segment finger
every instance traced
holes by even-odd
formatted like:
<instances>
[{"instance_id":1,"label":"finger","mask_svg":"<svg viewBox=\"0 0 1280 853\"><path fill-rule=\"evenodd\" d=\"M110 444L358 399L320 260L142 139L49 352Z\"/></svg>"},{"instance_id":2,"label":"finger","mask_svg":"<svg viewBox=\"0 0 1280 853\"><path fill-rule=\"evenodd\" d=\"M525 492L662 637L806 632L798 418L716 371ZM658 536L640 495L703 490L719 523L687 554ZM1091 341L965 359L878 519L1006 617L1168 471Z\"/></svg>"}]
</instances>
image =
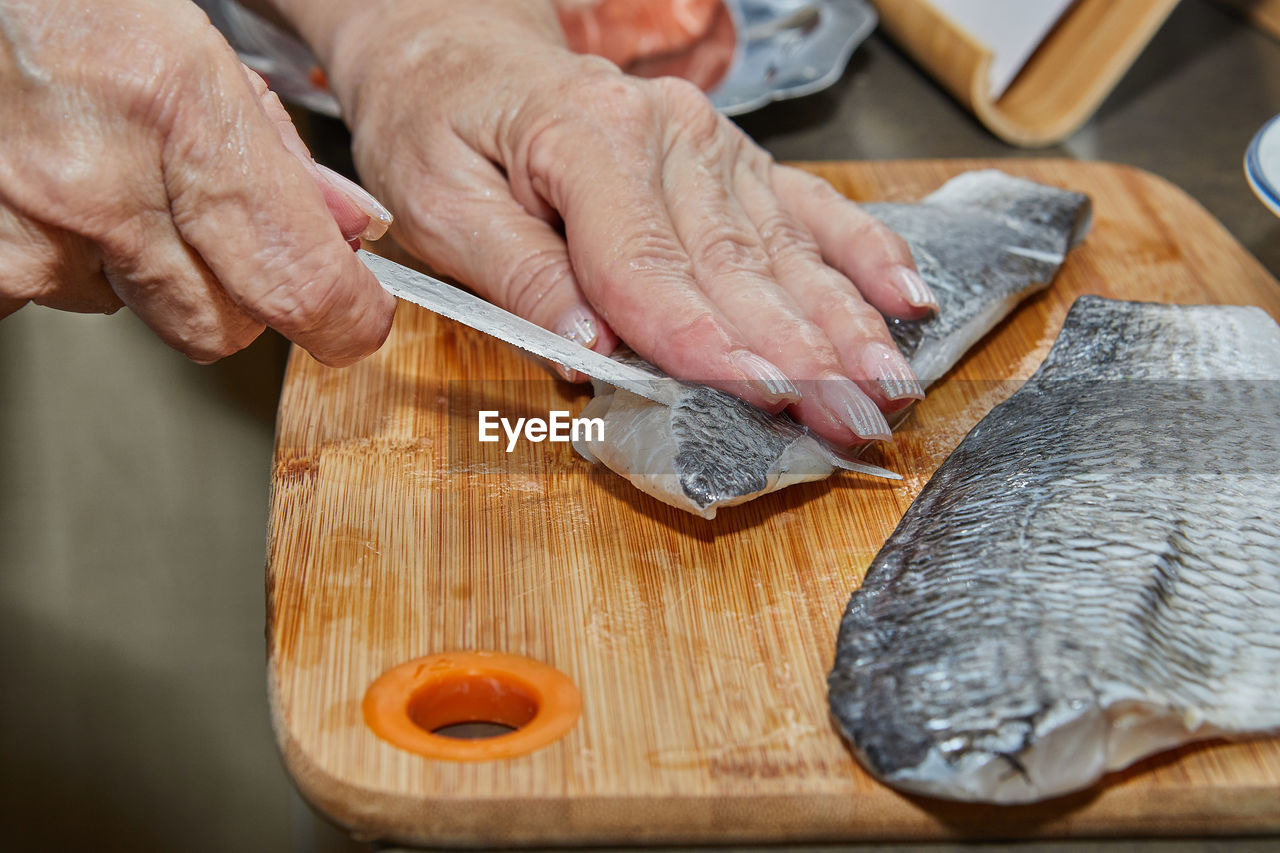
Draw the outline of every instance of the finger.
<instances>
[{"instance_id":1,"label":"finger","mask_svg":"<svg viewBox=\"0 0 1280 853\"><path fill-rule=\"evenodd\" d=\"M0 268L3 272L3 280L0 284L0 317L6 316L30 301L55 309L75 312L110 314L122 307L122 302L111 289L101 273L101 257L89 241L27 218L0 205Z\"/></svg>"},{"instance_id":2,"label":"finger","mask_svg":"<svg viewBox=\"0 0 1280 853\"><path fill-rule=\"evenodd\" d=\"M584 297L569 261L564 239L543 219L531 214L513 198L505 178L494 166L454 137L435 152L437 160L450 164L448 169L437 168L405 203L397 237L414 254L431 258L435 269L470 285L490 301L570 340L607 355L618 343L615 333ZM582 377L561 373L578 382Z\"/></svg>"},{"instance_id":3,"label":"finger","mask_svg":"<svg viewBox=\"0 0 1280 853\"><path fill-rule=\"evenodd\" d=\"M265 324L247 315L234 302L195 251L180 238L166 207L160 207L134 215L102 242L104 276L124 303L165 342L198 363L210 363L244 348L261 334Z\"/></svg>"},{"instance_id":4,"label":"finger","mask_svg":"<svg viewBox=\"0 0 1280 853\"><path fill-rule=\"evenodd\" d=\"M295 156L315 181L345 240L350 243L359 239L376 240L385 234L392 221L391 214L372 194L334 170L315 162L278 96L268 88L266 81L256 72L246 66L240 65L247 79L257 95L265 113L274 124L281 141L289 152Z\"/></svg>"},{"instance_id":5,"label":"finger","mask_svg":"<svg viewBox=\"0 0 1280 853\"><path fill-rule=\"evenodd\" d=\"M602 138L599 134L548 133L530 158L530 172L542 186L541 192L564 219L570 258L584 293L626 343L674 377L694 379L732 393L759 407L776 411L800 398L796 388L778 367L752 351L750 344L696 285L692 265L662 200L661 177L648 166L655 158L652 150L636 150L635 138ZM578 163L570 180L557 173L570 161Z\"/></svg>"},{"instance_id":6,"label":"finger","mask_svg":"<svg viewBox=\"0 0 1280 853\"><path fill-rule=\"evenodd\" d=\"M348 248L309 172L282 143L276 125L237 66L210 69L211 79L205 80L219 109L202 109L174 127L163 150L163 169L180 237L195 250L235 303L247 315L282 332L325 363L343 366L375 350L387 336L395 303Z\"/></svg>"},{"instance_id":7,"label":"finger","mask_svg":"<svg viewBox=\"0 0 1280 853\"><path fill-rule=\"evenodd\" d=\"M872 401L842 374L842 363L825 332L808 318L797 300L775 281L775 271L758 230L731 192L734 157L716 156L715 147L696 149L683 140L673 145L663 167L665 197L680 201L669 205L674 226L688 253L696 282L703 292L743 336L752 348L794 380L817 380L800 386L811 390L792 411L804 424L835 443L846 445L859 441L888 437L889 427Z\"/></svg>"},{"instance_id":8,"label":"finger","mask_svg":"<svg viewBox=\"0 0 1280 853\"><path fill-rule=\"evenodd\" d=\"M870 304L886 315L902 319L919 319L938 309L937 301L915 268L909 247L897 234L837 192L822 179L795 169L774 164L771 170L769 184L782 203L814 236L825 260L848 277Z\"/></svg>"},{"instance_id":9,"label":"finger","mask_svg":"<svg viewBox=\"0 0 1280 853\"><path fill-rule=\"evenodd\" d=\"M870 306L847 278L824 262L812 233L783 207L755 168L737 169L735 192L757 228L773 266L779 286L786 290L837 351L840 363L839 372L853 379L883 412L896 411L925 396L914 373L894 343L881 314Z\"/></svg>"}]
</instances>

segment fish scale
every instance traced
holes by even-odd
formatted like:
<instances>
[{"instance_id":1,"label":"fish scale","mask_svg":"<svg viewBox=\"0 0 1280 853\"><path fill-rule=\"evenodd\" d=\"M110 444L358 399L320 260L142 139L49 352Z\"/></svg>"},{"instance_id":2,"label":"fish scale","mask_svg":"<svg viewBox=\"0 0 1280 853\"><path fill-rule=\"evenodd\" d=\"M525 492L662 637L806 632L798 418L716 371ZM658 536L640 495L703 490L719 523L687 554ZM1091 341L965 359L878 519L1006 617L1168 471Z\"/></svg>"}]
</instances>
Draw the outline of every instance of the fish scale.
<instances>
[{"instance_id":1,"label":"fish scale","mask_svg":"<svg viewBox=\"0 0 1280 853\"><path fill-rule=\"evenodd\" d=\"M1027 383L974 427L922 491L869 569L842 619L829 688L830 704L843 732L868 769L897 787L934 796L1005 803L1032 801L1077 790L1145 755L1201 737L1265 732L1280 728L1280 648L1275 629L1280 587L1280 351L1280 328L1260 309L1225 306L1167 306L1081 297L1044 363ZM932 603L941 596L966 604L940 612Z\"/></svg>"}]
</instances>

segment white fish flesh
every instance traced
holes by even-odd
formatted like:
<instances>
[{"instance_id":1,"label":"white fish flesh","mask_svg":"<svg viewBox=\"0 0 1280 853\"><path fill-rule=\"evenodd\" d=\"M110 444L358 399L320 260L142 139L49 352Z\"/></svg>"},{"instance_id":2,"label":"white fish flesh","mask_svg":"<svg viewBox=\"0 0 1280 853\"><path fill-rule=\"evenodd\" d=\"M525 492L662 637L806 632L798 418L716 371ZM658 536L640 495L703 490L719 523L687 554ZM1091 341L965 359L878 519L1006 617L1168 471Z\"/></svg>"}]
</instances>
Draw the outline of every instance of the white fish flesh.
<instances>
[{"instance_id":1,"label":"white fish flesh","mask_svg":"<svg viewBox=\"0 0 1280 853\"><path fill-rule=\"evenodd\" d=\"M896 787L930 796L1000 803L1030 802L1078 790L1144 756L1193 740L1278 730L1280 717L1280 327L1257 307L1149 305L1082 296L1073 307L1054 346L1035 376L973 429L927 484L875 559L843 616L829 686L830 705L846 738L869 771Z\"/></svg>"},{"instance_id":2,"label":"white fish flesh","mask_svg":"<svg viewBox=\"0 0 1280 853\"><path fill-rule=\"evenodd\" d=\"M917 204L876 203L863 206L907 240L920 271L938 299L940 311L931 318L912 322L890 321L890 332L925 386L945 373L964 353L1026 297L1050 285L1069 248L1082 239L1091 219L1088 196L986 170L961 174ZM711 519L719 508L740 503L793 484L826 478L836 469L869 470L811 435L787 415L772 416L715 389L690 384L678 405L664 406L599 383L582 417L604 419L604 441L575 440L575 447L588 460L599 461L660 501Z\"/></svg>"}]
</instances>

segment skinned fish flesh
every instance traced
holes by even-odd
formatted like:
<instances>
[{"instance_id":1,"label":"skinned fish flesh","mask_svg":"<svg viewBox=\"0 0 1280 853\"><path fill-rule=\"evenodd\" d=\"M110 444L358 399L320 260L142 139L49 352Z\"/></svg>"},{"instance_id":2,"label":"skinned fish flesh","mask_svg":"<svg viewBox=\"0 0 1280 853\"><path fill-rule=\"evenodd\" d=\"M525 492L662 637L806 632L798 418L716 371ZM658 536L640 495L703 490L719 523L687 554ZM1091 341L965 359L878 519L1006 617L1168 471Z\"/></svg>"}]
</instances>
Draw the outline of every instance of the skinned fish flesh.
<instances>
[{"instance_id":1,"label":"skinned fish flesh","mask_svg":"<svg viewBox=\"0 0 1280 853\"><path fill-rule=\"evenodd\" d=\"M1050 284L1070 248L1082 239L1091 220L1088 196L1015 178L995 170L962 173L917 204L876 203L863 206L907 240L921 274L939 300L940 312L922 321L890 321L891 334L925 386L938 378L1022 300ZM581 417L604 419L604 441L575 440L574 447L588 460L601 462L659 500L710 520L720 507L738 504L789 485L826 478L839 468L883 474L826 445L786 415L770 415L716 389L689 384L678 405L667 407L600 383Z\"/></svg>"},{"instance_id":2,"label":"skinned fish flesh","mask_svg":"<svg viewBox=\"0 0 1280 853\"><path fill-rule=\"evenodd\" d=\"M828 689L831 709L864 767L891 785L930 796L1001 803L1034 801L1078 790L1144 756L1193 740L1278 730L1280 717L1280 327L1257 307L1157 305L1081 297L1071 309L1056 343L1035 375L972 430L926 485L876 558L843 615Z\"/></svg>"}]
</instances>

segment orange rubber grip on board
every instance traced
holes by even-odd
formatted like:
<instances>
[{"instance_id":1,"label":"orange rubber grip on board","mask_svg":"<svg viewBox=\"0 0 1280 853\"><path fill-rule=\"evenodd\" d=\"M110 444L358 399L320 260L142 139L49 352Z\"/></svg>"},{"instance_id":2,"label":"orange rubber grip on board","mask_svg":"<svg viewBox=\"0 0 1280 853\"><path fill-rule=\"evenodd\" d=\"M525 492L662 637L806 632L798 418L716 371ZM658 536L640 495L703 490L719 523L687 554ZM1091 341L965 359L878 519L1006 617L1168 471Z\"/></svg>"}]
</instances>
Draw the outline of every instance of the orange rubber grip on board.
<instances>
[{"instance_id":1,"label":"orange rubber grip on board","mask_svg":"<svg viewBox=\"0 0 1280 853\"><path fill-rule=\"evenodd\" d=\"M574 727L581 712L581 695L567 675L537 660L496 652L447 652L411 660L384 672L367 690L362 703L364 721L377 736L397 747L431 758L456 761L484 761L524 756L556 741ZM472 722L495 723L515 729L508 733L482 739L461 739L435 733L446 726Z\"/></svg>"}]
</instances>

